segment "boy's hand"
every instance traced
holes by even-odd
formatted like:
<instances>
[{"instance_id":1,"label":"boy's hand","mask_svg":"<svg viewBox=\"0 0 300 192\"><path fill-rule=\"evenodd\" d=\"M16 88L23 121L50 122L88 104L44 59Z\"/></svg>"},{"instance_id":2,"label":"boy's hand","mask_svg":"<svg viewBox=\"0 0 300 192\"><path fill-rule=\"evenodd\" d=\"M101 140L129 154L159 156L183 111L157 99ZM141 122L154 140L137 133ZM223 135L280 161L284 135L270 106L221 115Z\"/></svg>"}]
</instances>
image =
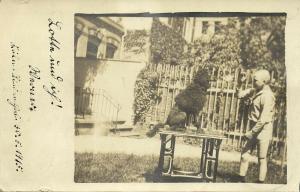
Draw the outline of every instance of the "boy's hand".
<instances>
[{"instance_id":1,"label":"boy's hand","mask_svg":"<svg viewBox=\"0 0 300 192\"><path fill-rule=\"evenodd\" d=\"M238 98L243 98L249 96L253 93L254 90L252 89L246 89L244 90L237 90L237 94Z\"/></svg>"},{"instance_id":2,"label":"boy's hand","mask_svg":"<svg viewBox=\"0 0 300 192\"><path fill-rule=\"evenodd\" d=\"M251 140L252 139L254 135L252 131L249 131L245 133L244 137L248 139L249 140Z\"/></svg>"}]
</instances>

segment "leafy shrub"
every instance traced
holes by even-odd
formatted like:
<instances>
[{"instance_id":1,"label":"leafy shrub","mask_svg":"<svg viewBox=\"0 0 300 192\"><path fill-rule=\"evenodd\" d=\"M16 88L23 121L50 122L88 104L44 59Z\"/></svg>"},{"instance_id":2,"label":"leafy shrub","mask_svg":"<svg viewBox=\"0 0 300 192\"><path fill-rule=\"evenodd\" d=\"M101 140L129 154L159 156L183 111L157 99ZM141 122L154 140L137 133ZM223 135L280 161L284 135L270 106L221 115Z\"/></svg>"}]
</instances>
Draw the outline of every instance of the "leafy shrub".
<instances>
[{"instance_id":1,"label":"leafy shrub","mask_svg":"<svg viewBox=\"0 0 300 192\"><path fill-rule=\"evenodd\" d=\"M145 117L147 113L150 109L153 104L159 99L159 95L157 94L158 82L158 77L156 73L150 71L147 67L142 70L141 71L138 76L135 84L134 95L134 102L133 106L134 114L134 124L138 123L136 122L144 121Z\"/></svg>"}]
</instances>

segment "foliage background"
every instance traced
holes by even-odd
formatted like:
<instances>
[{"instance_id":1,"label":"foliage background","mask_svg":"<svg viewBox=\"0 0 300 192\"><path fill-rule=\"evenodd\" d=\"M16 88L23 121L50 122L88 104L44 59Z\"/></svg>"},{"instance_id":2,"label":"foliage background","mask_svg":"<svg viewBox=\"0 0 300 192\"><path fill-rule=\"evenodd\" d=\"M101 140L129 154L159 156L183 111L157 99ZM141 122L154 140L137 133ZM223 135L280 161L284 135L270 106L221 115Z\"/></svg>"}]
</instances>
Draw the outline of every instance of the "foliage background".
<instances>
[{"instance_id":1,"label":"foliage background","mask_svg":"<svg viewBox=\"0 0 300 192\"><path fill-rule=\"evenodd\" d=\"M176 18L174 24L175 28L171 28L168 26L160 22L158 18L153 18L153 21L151 29L150 42L150 46L151 62L156 63L166 63L179 64L184 52L184 46L186 45L186 41L185 40L181 35L182 26L183 22L183 18Z\"/></svg>"},{"instance_id":2,"label":"foliage background","mask_svg":"<svg viewBox=\"0 0 300 192\"><path fill-rule=\"evenodd\" d=\"M124 52L133 52L136 54L144 53L147 51L146 48L147 42L149 35L149 33L145 30L128 30L125 36L124 37Z\"/></svg>"},{"instance_id":3,"label":"foliage background","mask_svg":"<svg viewBox=\"0 0 300 192\"><path fill-rule=\"evenodd\" d=\"M266 69L272 72L274 79L271 86L276 95L277 107L283 102L286 103L286 85L285 52L285 28L286 16L277 16L267 17L236 17L228 18L228 24L220 26L220 31L212 35L209 39L205 38L198 39L191 43L187 43L181 34L183 27L183 18L179 17L175 19L172 25L166 25L159 21L159 18L154 18L149 36L150 48L150 63L159 63L175 65L185 65L189 66L200 65L200 68L210 68L215 67L224 69L227 76L230 76L230 71L225 71L229 68L240 68L243 74L248 74L247 71L254 71L258 69ZM141 120L154 103L150 98L160 98L157 92L158 84L158 78L153 79L146 69L141 73L138 81L137 79L136 90L136 100L134 106L136 121ZM139 39L146 36L148 32L142 31L135 32L130 32L130 38L127 38L127 44L125 44L126 49L134 47L139 47L138 51L144 50L145 42ZM194 111L189 102L182 102L187 99L177 100L176 103L180 103L181 107L177 106L180 111L187 112L191 114L187 109ZM196 89L195 85L189 85L186 90L179 94L180 98L188 97L186 93ZM238 81L240 84L246 80L246 75L241 75ZM214 74L210 74L208 78L211 81L215 81ZM203 102L206 99L202 98Z\"/></svg>"},{"instance_id":4,"label":"foliage background","mask_svg":"<svg viewBox=\"0 0 300 192\"><path fill-rule=\"evenodd\" d=\"M159 99L159 96L157 92L158 84L158 77L157 73L150 72L146 66L139 74L136 81L134 92L134 103L133 107L134 115L134 125L138 122L144 122L146 114L150 110L152 105Z\"/></svg>"}]
</instances>

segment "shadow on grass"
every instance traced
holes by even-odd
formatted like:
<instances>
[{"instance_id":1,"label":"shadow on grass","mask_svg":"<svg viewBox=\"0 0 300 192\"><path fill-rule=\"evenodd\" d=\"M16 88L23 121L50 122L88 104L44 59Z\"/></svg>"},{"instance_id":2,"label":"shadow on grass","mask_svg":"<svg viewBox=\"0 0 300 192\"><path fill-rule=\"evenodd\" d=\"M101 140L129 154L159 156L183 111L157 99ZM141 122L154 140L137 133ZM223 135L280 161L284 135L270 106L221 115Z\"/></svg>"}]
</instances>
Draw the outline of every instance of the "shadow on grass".
<instances>
[{"instance_id":1,"label":"shadow on grass","mask_svg":"<svg viewBox=\"0 0 300 192\"><path fill-rule=\"evenodd\" d=\"M159 177L157 172L157 168L153 171L155 172L148 171L145 173L143 175L145 179L145 182L164 183L194 183L205 182L198 179L190 178L173 177L169 177L163 176L164 177Z\"/></svg>"},{"instance_id":2,"label":"shadow on grass","mask_svg":"<svg viewBox=\"0 0 300 192\"><path fill-rule=\"evenodd\" d=\"M157 171L157 167L154 171L150 170L147 171L143 174L141 175L145 178L145 182L150 182L148 183L156 182L160 182L159 175L158 177Z\"/></svg>"},{"instance_id":3,"label":"shadow on grass","mask_svg":"<svg viewBox=\"0 0 300 192\"><path fill-rule=\"evenodd\" d=\"M164 183L203 183L208 182L207 180L203 179L178 177L172 176L174 177L166 176L159 177L158 170L157 166L154 171L150 170L149 170L143 174L142 174L145 179L145 182ZM217 176L217 182L223 183L226 182L236 182L236 177L234 173L221 172L220 174L218 171ZM179 170L179 168L175 168L178 170ZM227 178L225 181L224 178Z\"/></svg>"},{"instance_id":4,"label":"shadow on grass","mask_svg":"<svg viewBox=\"0 0 300 192\"><path fill-rule=\"evenodd\" d=\"M225 162L221 162L221 165L217 173L217 182L230 183L235 183L240 182L239 178L238 177L239 167L239 163ZM265 182L265 184L286 184L287 182L287 171L286 173L287 167L285 166L282 171L280 166L269 161L268 166L268 170ZM250 163L248 171L246 177L246 182L249 183L255 183L258 179L259 173L258 164L254 163Z\"/></svg>"},{"instance_id":5,"label":"shadow on grass","mask_svg":"<svg viewBox=\"0 0 300 192\"><path fill-rule=\"evenodd\" d=\"M96 154L88 153L75 153L75 166L74 181L77 183L132 183L130 182L142 183L149 182L147 183L160 182L172 183L185 182L202 182L197 179L185 178L176 178L163 177L159 179L157 171L158 156L152 156L146 155L142 156L122 154L110 153L104 154L100 153ZM239 162L224 162L219 162L217 177L217 183L233 183L237 182L235 179L239 169ZM281 167L273 163L269 163L269 167L266 180L266 183L279 184L286 184L287 179L286 176L286 166L283 172L281 171ZM178 158L174 161L174 165L177 170L196 171L199 166L199 158ZM256 181L258 177L258 164L250 164L246 180L247 182L252 183Z\"/></svg>"}]
</instances>

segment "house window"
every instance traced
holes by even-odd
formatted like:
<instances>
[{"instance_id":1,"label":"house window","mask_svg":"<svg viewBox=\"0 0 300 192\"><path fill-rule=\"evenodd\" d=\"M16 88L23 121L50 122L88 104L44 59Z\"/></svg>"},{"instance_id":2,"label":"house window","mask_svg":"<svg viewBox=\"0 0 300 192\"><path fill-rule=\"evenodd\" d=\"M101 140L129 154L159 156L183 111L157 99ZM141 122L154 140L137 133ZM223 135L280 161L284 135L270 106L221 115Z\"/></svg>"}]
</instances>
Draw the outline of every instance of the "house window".
<instances>
[{"instance_id":1,"label":"house window","mask_svg":"<svg viewBox=\"0 0 300 192\"><path fill-rule=\"evenodd\" d=\"M111 43L107 43L106 54L106 58L110 58L110 59L114 58L114 55L117 49L117 47Z\"/></svg>"},{"instance_id":2,"label":"house window","mask_svg":"<svg viewBox=\"0 0 300 192\"><path fill-rule=\"evenodd\" d=\"M221 30L221 22L219 21L215 21L215 32L216 34L220 34Z\"/></svg>"},{"instance_id":3,"label":"house window","mask_svg":"<svg viewBox=\"0 0 300 192\"><path fill-rule=\"evenodd\" d=\"M209 25L208 21L203 21L202 24L202 34L207 34L208 33L208 29Z\"/></svg>"},{"instance_id":4,"label":"house window","mask_svg":"<svg viewBox=\"0 0 300 192\"><path fill-rule=\"evenodd\" d=\"M74 38L74 52L76 56L77 43L78 45L79 38L82 34L82 31L81 31L77 29L75 29Z\"/></svg>"},{"instance_id":5,"label":"house window","mask_svg":"<svg viewBox=\"0 0 300 192\"><path fill-rule=\"evenodd\" d=\"M98 49L99 45L101 42L102 41L95 36L91 35L89 35L88 39L87 52L86 57L92 59L96 59L97 57Z\"/></svg>"}]
</instances>

